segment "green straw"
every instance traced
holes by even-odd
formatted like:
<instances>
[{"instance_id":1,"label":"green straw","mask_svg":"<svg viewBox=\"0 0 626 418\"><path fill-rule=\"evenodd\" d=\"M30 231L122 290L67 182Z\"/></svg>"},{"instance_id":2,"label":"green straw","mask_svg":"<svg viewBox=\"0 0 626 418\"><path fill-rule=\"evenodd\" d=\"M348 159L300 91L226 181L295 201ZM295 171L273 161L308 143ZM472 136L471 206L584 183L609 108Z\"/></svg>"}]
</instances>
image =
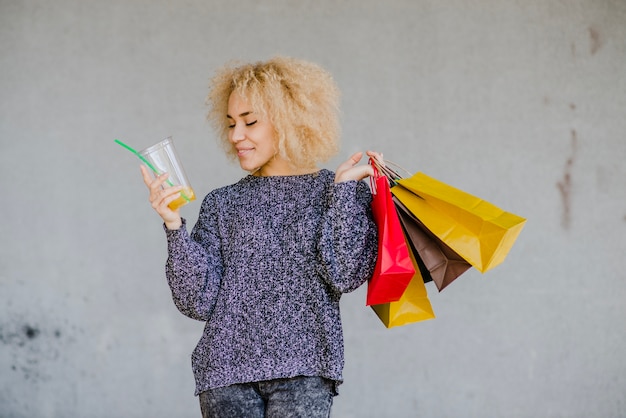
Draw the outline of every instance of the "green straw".
<instances>
[{"instance_id":1,"label":"green straw","mask_svg":"<svg viewBox=\"0 0 626 418\"><path fill-rule=\"evenodd\" d=\"M128 145L117 139L113 141L125 148L134 154L146 164L158 177L161 173L143 156L137 151ZM181 191L181 195L188 203L191 200ZM165 180L169 186L174 186L174 185L169 178Z\"/></svg>"}]
</instances>

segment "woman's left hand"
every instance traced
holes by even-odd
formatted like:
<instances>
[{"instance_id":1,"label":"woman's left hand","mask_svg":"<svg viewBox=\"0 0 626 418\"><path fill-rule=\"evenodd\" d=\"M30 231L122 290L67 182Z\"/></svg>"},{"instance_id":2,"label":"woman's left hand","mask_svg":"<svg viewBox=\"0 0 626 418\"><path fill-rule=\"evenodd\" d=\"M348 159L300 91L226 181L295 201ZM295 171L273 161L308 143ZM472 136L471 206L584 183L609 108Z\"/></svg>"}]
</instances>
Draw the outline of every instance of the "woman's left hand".
<instances>
[{"instance_id":1,"label":"woman's left hand","mask_svg":"<svg viewBox=\"0 0 626 418\"><path fill-rule=\"evenodd\" d=\"M338 183L352 180L356 180L358 181L370 176L374 175L373 169L369 164L361 165L357 165L362 158L364 152L358 152L350 157L350 159L343 163L337 168L335 178L335 183ZM382 164L383 160L383 154L372 151L367 151L366 155L377 160Z\"/></svg>"}]
</instances>

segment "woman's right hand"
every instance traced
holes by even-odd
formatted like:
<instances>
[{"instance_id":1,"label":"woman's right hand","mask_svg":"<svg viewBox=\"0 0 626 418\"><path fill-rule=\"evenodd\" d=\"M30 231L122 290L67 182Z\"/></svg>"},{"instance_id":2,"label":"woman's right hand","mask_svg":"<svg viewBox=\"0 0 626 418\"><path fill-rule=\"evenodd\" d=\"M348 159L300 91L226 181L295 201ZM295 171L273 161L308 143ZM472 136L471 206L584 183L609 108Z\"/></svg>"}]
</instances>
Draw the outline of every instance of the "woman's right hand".
<instances>
[{"instance_id":1,"label":"woman's right hand","mask_svg":"<svg viewBox=\"0 0 626 418\"><path fill-rule=\"evenodd\" d=\"M338 167L335 173L335 183L338 183L351 180L361 180L369 176L374 176L374 171L371 165L367 164L361 165L357 165L363 156L363 152L358 152L350 156L352 157ZM366 153L367 157L376 159L379 163L384 164L383 155L380 153L372 151L367 151Z\"/></svg>"},{"instance_id":2,"label":"woman's right hand","mask_svg":"<svg viewBox=\"0 0 626 418\"><path fill-rule=\"evenodd\" d=\"M147 168L143 165L140 166L144 182L150 191L149 200L153 208L163 220L167 228L171 230L179 229L183 223L178 209L172 211L167 205L179 197L183 186L162 187L163 183L167 180L169 174L165 173L155 178L153 178Z\"/></svg>"}]
</instances>

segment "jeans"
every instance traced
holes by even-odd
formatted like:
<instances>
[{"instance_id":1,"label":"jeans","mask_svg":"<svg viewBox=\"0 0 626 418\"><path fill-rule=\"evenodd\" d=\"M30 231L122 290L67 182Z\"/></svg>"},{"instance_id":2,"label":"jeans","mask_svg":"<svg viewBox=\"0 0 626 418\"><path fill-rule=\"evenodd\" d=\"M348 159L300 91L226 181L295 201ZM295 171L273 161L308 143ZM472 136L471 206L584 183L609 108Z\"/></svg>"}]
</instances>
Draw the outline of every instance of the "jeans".
<instances>
[{"instance_id":1,"label":"jeans","mask_svg":"<svg viewBox=\"0 0 626 418\"><path fill-rule=\"evenodd\" d=\"M213 389L200 393L199 397L201 410L203 418L305 418L329 418L334 394L334 382L321 377L315 377L297 376L299 377L272 380L234 385Z\"/></svg>"}]
</instances>

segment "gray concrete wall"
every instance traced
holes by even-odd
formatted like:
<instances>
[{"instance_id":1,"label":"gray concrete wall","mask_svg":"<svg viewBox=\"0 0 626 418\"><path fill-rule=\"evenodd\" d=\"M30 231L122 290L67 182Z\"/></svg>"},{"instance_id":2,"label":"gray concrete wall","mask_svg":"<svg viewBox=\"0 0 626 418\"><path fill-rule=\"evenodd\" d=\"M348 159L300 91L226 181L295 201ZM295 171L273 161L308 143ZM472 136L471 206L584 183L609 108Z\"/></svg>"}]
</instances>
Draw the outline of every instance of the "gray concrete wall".
<instances>
[{"instance_id":1,"label":"gray concrete wall","mask_svg":"<svg viewBox=\"0 0 626 418\"><path fill-rule=\"evenodd\" d=\"M65 0L0 0L0 350L0 417L199 417L189 358L203 325L181 316L173 306L164 277L165 243L158 216L149 207L135 158L112 142L116 137L141 148L172 134L199 195L236 180L244 174L225 160L204 117L207 80L217 67L229 59L257 60L279 53L316 61L332 71L342 91L343 159L355 150L376 149L412 171L422 171L528 218L528 223L504 264L485 274L470 271L441 293L427 286L438 319L390 330L384 329L372 311L364 306L364 287L342 299L346 339L345 383L335 404L333 417L626 417L626 138L626 4L623 0L333 1ZM192 224L196 221L199 201L181 209Z\"/></svg>"}]
</instances>

